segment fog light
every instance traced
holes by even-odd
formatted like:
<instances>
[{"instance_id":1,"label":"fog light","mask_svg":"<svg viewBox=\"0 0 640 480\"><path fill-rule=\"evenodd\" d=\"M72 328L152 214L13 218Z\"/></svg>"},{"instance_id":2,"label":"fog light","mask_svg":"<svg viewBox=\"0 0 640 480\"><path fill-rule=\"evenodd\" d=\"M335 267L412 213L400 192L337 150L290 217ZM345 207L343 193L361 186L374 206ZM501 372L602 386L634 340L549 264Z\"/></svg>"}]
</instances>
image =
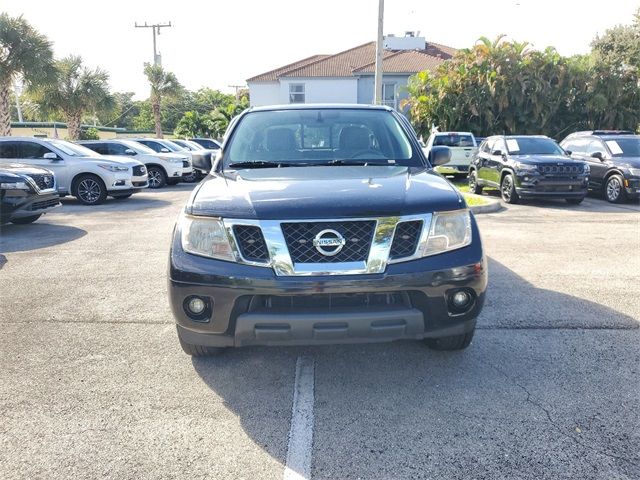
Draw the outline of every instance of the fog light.
<instances>
[{"instance_id":1,"label":"fog light","mask_svg":"<svg viewBox=\"0 0 640 480\"><path fill-rule=\"evenodd\" d=\"M467 292L463 291L459 291L453 295L452 300L453 305L458 308L463 308L468 304L470 300L470 296Z\"/></svg>"},{"instance_id":2,"label":"fog light","mask_svg":"<svg viewBox=\"0 0 640 480\"><path fill-rule=\"evenodd\" d=\"M193 295L195 296L190 296L184 299L183 304L183 308L186 314L191 320L199 322L210 322L213 310L213 303L211 299L207 297L201 297Z\"/></svg>"},{"instance_id":3,"label":"fog light","mask_svg":"<svg viewBox=\"0 0 640 480\"><path fill-rule=\"evenodd\" d=\"M206 306L206 304L201 298L197 297L193 297L188 303L188 307L192 314L199 315L205 310Z\"/></svg>"}]
</instances>

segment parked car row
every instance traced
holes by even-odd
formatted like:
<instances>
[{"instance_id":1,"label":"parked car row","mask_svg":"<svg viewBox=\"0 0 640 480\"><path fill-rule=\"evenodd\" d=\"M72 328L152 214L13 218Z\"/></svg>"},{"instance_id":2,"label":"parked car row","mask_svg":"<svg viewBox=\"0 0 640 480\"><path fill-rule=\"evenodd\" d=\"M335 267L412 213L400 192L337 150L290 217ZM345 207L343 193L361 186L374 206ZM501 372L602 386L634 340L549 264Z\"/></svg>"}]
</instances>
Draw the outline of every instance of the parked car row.
<instances>
[{"instance_id":1,"label":"parked car row","mask_svg":"<svg viewBox=\"0 0 640 480\"><path fill-rule=\"evenodd\" d=\"M69 195L76 197L81 204L96 205L101 203L109 196L118 199L124 199L145 188L159 188L182 181L193 182L200 180L210 167L214 151L191 141L179 141L183 144L161 139L115 139L72 142L56 139L32 137L2 137L0 141L0 176L2 183L0 190L0 220L4 223L31 223L49 210L60 205L59 198Z\"/></svg>"},{"instance_id":2,"label":"parked car row","mask_svg":"<svg viewBox=\"0 0 640 480\"><path fill-rule=\"evenodd\" d=\"M571 133L559 144L549 137L524 135L497 135L484 138L480 141L470 132L433 132L424 148L427 155L433 147L441 145L449 147L451 154L450 162L435 169L445 175L468 176L470 191L480 194L484 188L498 188L504 201L508 203L515 203L522 199L537 197L555 197L564 198L570 203L579 204L589 190L602 195L610 202L617 203L640 199L640 136L630 131L595 130Z\"/></svg>"}]
</instances>

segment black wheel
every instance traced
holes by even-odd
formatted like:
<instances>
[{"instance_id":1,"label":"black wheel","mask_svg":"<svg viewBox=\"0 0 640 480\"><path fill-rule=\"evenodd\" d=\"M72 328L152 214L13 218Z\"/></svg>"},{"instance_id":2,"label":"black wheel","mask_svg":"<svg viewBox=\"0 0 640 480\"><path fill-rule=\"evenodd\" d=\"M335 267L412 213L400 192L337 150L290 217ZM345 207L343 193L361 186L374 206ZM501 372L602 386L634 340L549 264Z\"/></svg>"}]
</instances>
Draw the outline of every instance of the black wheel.
<instances>
[{"instance_id":1,"label":"black wheel","mask_svg":"<svg viewBox=\"0 0 640 480\"><path fill-rule=\"evenodd\" d=\"M468 180L469 192L474 194L478 194L478 195L482 193L483 187L478 184L477 179L477 174L475 170L474 170L469 173Z\"/></svg>"},{"instance_id":2,"label":"black wheel","mask_svg":"<svg viewBox=\"0 0 640 480\"><path fill-rule=\"evenodd\" d=\"M42 214L37 214L39 215L35 215L24 217L22 217L11 220L12 223L21 225L24 224L29 224L34 222L40 218Z\"/></svg>"},{"instance_id":3,"label":"black wheel","mask_svg":"<svg viewBox=\"0 0 640 480\"><path fill-rule=\"evenodd\" d=\"M225 348L219 347L211 347L191 344L184 341L178 332L179 342L184 352L189 355L195 357L199 357L216 356L225 352Z\"/></svg>"},{"instance_id":4,"label":"black wheel","mask_svg":"<svg viewBox=\"0 0 640 480\"><path fill-rule=\"evenodd\" d=\"M617 174L614 174L609 177L606 182L604 192L606 200L612 203L622 203L626 198L626 193L624 189L624 180L622 176Z\"/></svg>"},{"instance_id":5,"label":"black wheel","mask_svg":"<svg viewBox=\"0 0 640 480\"><path fill-rule=\"evenodd\" d=\"M577 205L582 203L584 199L584 197L580 197L582 198L566 198L565 201L569 204L573 205Z\"/></svg>"},{"instance_id":6,"label":"black wheel","mask_svg":"<svg viewBox=\"0 0 640 480\"><path fill-rule=\"evenodd\" d=\"M101 179L95 175L89 174L83 174L75 180L72 194L84 205L97 205L103 203L107 196L106 187Z\"/></svg>"},{"instance_id":7,"label":"black wheel","mask_svg":"<svg viewBox=\"0 0 640 480\"><path fill-rule=\"evenodd\" d=\"M126 199L132 196L132 194L115 194L111 196L115 199Z\"/></svg>"},{"instance_id":8,"label":"black wheel","mask_svg":"<svg viewBox=\"0 0 640 480\"><path fill-rule=\"evenodd\" d=\"M510 204L515 204L519 202L519 197L516 191L514 177L510 174L506 174L503 178L501 184L501 196L503 201Z\"/></svg>"},{"instance_id":9,"label":"black wheel","mask_svg":"<svg viewBox=\"0 0 640 480\"><path fill-rule=\"evenodd\" d=\"M470 344L474 335L474 330L465 334L445 337L425 339L425 342L429 348L436 350L444 351L461 350L467 348Z\"/></svg>"},{"instance_id":10,"label":"black wheel","mask_svg":"<svg viewBox=\"0 0 640 480\"><path fill-rule=\"evenodd\" d=\"M190 174L184 175L183 174L182 180L183 182L188 183L193 183L199 180L198 176L198 172L194 169Z\"/></svg>"},{"instance_id":11,"label":"black wheel","mask_svg":"<svg viewBox=\"0 0 640 480\"><path fill-rule=\"evenodd\" d=\"M148 176L148 184L149 188L153 189L157 189L166 186L167 182L167 177L165 171L160 167L155 166L151 166L147 168Z\"/></svg>"}]
</instances>

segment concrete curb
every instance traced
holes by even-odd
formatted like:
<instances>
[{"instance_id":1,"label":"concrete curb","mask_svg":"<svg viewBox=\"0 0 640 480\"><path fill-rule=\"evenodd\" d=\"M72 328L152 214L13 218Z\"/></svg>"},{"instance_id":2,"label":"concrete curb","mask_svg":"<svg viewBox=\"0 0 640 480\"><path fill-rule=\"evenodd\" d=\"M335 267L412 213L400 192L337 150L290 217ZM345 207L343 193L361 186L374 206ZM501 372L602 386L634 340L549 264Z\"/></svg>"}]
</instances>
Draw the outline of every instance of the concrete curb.
<instances>
[{"instance_id":1,"label":"concrete curb","mask_svg":"<svg viewBox=\"0 0 640 480\"><path fill-rule=\"evenodd\" d=\"M475 214L479 214L492 213L502 210L502 205L500 200L488 198L484 196L474 195L476 194L465 193L468 195L473 197L483 199L481 200L485 201L489 203L485 205L478 205L469 207L471 211Z\"/></svg>"}]
</instances>

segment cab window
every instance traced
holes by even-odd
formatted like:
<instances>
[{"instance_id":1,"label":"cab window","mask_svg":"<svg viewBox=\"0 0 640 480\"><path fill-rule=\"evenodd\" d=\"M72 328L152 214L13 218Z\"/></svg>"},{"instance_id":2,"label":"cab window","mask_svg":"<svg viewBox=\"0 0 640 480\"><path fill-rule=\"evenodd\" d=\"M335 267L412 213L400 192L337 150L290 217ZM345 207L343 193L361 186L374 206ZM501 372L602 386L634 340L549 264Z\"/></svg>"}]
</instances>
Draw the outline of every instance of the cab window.
<instances>
[{"instance_id":1,"label":"cab window","mask_svg":"<svg viewBox=\"0 0 640 480\"><path fill-rule=\"evenodd\" d=\"M45 153L51 153L51 150L44 146L34 142L21 142L20 147L20 158L29 159L42 159Z\"/></svg>"},{"instance_id":2,"label":"cab window","mask_svg":"<svg viewBox=\"0 0 640 480\"><path fill-rule=\"evenodd\" d=\"M11 159L15 159L19 158L18 150L19 142L11 141L5 142L0 142L0 158Z\"/></svg>"}]
</instances>

